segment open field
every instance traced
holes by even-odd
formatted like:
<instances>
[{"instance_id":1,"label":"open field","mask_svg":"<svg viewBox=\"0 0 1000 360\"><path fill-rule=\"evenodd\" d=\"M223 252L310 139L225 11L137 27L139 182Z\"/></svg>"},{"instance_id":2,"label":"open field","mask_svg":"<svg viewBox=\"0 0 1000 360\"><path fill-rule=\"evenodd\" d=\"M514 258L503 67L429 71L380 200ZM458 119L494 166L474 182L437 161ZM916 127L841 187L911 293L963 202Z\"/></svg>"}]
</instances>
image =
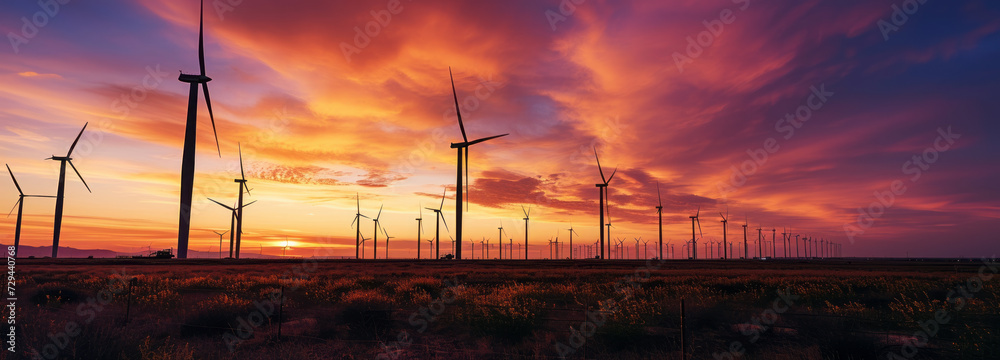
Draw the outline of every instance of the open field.
<instances>
[{"instance_id":1,"label":"open field","mask_svg":"<svg viewBox=\"0 0 1000 360\"><path fill-rule=\"evenodd\" d=\"M1000 310L998 264L969 261L868 261L862 260L782 261L485 261L203 260L19 259L17 266L19 354L37 351L45 358L96 359L223 359L328 358L551 359L555 358L680 359L682 345L691 359L994 359L1000 357ZM681 298L685 302L682 344ZM4 351L1 359L15 358Z\"/></svg>"}]
</instances>

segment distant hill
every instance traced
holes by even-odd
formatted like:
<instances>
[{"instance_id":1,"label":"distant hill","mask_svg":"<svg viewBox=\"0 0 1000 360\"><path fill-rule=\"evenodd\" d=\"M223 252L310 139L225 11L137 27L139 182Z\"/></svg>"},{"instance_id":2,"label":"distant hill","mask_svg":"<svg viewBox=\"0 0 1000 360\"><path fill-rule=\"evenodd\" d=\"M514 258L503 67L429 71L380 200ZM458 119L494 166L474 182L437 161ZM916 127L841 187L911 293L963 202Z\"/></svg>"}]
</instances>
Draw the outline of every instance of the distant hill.
<instances>
[{"instance_id":1,"label":"distant hill","mask_svg":"<svg viewBox=\"0 0 1000 360\"><path fill-rule=\"evenodd\" d=\"M99 249L78 249L70 247L59 247L59 258L86 258L92 256L95 258L113 258L121 256L148 255L149 251L144 250L137 252L116 252L111 250ZM38 247L21 245L19 251L18 258L25 258L33 256L36 258L51 257L51 246L42 246ZM203 252L192 250L188 250L188 258L219 258L218 252ZM283 258L279 256L263 255L255 254L244 252L242 258L255 258L278 259ZM9 244L2 244L5 253ZM152 249L154 251L161 249Z\"/></svg>"}]
</instances>

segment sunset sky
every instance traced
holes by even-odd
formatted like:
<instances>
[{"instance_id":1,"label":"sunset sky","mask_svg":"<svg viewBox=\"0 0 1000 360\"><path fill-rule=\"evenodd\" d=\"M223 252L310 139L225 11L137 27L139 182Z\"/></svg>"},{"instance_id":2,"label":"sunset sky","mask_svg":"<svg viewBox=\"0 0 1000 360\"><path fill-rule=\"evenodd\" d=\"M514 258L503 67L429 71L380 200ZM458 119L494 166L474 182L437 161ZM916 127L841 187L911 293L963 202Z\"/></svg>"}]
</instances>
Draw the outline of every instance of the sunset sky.
<instances>
[{"instance_id":1,"label":"sunset sky","mask_svg":"<svg viewBox=\"0 0 1000 360\"><path fill-rule=\"evenodd\" d=\"M373 217L383 203L382 223L392 238L391 257L414 257L418 208L438 205L446 186L445 218L454 231L455 152L448 143L461 141L448 76L451 65L470 139L510 132L509 136L471 147L471 193L464 240L488 238L495 244L500 223L515 243L523 243L522 206L531 206L532 257L547 253L547 241L574 226L577 244L592 244L598 237L598 172L592 149L599 149L605 173L619 167L610 189L612 237L656 239L656 182L662 190L664 237L678 248L691 237L690 215L701 208L704 242L723 239L719 212L730 212L729 238L741 240L744 217L753 228L793 228L793 232L841 242L847 256L991 256L1000 251L995 233L1000 226L1000 127L1000 4L994 1L929 1L911 9L917 1L865 0L557 1L553 0L471 1L293 1L221 0L205 3L206 61L222 156L218 157L203 96L201 101L191 251L218 251L217 231L229 230L229 213L206 198L234 203L238 188L237 144L242 144L253 205L245 211L244 253L280 255L285 236L294 242L289 256L353 256L355 193L360 194L362 213ZM198 1L71 1L59 5L57 13L34 1L4 1L0 6L0 28L9 40L0 46L0 151L27 194L55 194L59 163L42 159L64 154L84 123L90 123L73 158L94 193L69 173L61 246L125 251L177 247L179 179L188 86L177 80L178 71L197 73ZM51 246L54 207L51 199L28 199L21 245ZM867 229L858 226L859 208L867 209L898 180L907 188ZM0 189L0 204L14 205L18 194L5 173ZM0 221L0 243L13 243L14 215ZM434 213L424 210L425 240L433 236ZM361 230L370 238L373 222L364 219ZM865 230L849 239L844 226ZM950 127L953 138L938 140ZM915 156L931 160L907 164Z\"/></svg>"}]
</instances>

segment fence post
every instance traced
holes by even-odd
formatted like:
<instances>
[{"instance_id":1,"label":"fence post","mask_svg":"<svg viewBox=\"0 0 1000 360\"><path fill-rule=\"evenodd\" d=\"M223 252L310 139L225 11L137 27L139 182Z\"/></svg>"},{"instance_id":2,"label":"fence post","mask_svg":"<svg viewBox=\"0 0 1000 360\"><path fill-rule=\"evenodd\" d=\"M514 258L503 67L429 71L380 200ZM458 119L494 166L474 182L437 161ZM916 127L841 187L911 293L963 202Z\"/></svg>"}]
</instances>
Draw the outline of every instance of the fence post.
<instances>
[{"instance_id":1,"label":"fence post","mask_svg":"<svg viewBox=\"0 0 1000 360\"><path fill-rule=\"evenodd\" d=\"M281 285L278 314L278 341L280 342L281 338L281 334L283 311L284 291L284 287L285 286Z\"/></svg>"},{"instance_id":2,"label":"fence post","mask_svg":"<svg viewBox=\"0 0 1000 360\"><path fill-rule=\"evenodd\" d=\"M685 313L685 307L684 300L683 297L680 301L680 320L681 342L681 359L686 360L686 352L685 331L685 327L684 325L685 321L684 317Z\"/></svg>"},{"instance_id":3,"label":"fence post","mask_svg":"<svg viewBox=\"0 0 1000 360\"><path fill-rule=\"evenodd\" d=\"M130 316L130 308L132 296L133 285L137 282L137 277L133 277L129 280L129 284L127 296L127 304L125 318L125 324L128 324Z\"/></svg>"}]
</instances>

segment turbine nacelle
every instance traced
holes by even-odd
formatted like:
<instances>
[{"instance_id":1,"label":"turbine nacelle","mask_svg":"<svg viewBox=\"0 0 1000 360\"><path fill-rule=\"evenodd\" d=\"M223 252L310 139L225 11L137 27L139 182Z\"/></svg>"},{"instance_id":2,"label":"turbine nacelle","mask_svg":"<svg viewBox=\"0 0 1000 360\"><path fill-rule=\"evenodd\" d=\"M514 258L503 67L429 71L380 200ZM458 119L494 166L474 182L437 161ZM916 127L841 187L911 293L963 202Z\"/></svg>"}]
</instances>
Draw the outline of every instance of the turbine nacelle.
<instances>
[{"instance_id":1,"label":"turbine nacelle","mask_svg":"<svg viewBox=\"0 0 1000 360\"><path fill-rule=\"evenodd\" d=\"M204 75L196 75L180 73L178 80L182 82L189 83L204 84L212 81L212 78Z\"/></svg>"}]
</instances>

